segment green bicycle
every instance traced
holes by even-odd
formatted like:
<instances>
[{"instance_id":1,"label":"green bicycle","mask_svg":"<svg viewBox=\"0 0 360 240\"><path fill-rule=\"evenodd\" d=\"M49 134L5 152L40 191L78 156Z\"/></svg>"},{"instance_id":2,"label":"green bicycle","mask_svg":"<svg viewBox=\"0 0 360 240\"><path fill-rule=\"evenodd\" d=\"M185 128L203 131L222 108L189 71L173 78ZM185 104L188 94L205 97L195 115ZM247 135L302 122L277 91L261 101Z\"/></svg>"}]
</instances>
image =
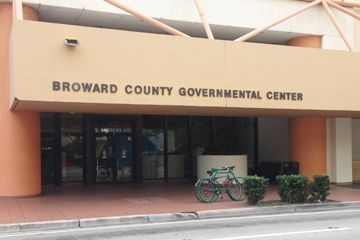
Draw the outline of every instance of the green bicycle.
<instances>
[{"instance_id":1,"label":"green bicycle","mask_svg":"<svg viewBox=\"0 0 360 240\"><path fill-rule=\"evenodd\" d=\"M235 177L233 170L236 166L231 166L229 167L222 167L221 169L213 168L206 172L210 177L200 179L196 182L195 187L195 195L197 199L201 202L208 203L214 202L223 197L221 194L224 190L232 201L239 201L243 200L243 178L239 177Z\"/></svg>"}]
</instances>

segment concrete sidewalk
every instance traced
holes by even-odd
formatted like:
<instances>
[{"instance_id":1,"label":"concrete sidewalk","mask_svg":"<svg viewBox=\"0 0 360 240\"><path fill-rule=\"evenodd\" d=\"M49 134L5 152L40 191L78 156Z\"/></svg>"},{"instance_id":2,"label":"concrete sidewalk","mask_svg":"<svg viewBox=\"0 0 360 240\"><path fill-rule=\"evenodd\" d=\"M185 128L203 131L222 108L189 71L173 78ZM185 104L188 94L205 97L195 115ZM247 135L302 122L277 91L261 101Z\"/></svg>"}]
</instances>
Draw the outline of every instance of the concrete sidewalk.
<instances>
[{"instance_id":1,"label":"concrete sidewalk","mask_svg":"<svg viewBox=\"0 0 360 240\"><path fill-rule=\"evenodd\" d=\"M164 221L186 220L216 217L223 217L243 215L290 212L298 211L307 207L311 209L315 208L360 207L360 203L348 201L360 201L360 189L332 185L329 199L346 203L319 204L311 205L296 205L272 207L252 207L243 202L236 202L229 200L226 196L218 202L209 204L199 203L194 197L192 184L187 182L173 182L167 183L157 182L143 184L109 185L84 187L75 185L56 188L45 188L43 196L28 198L0 199L0 223L2 227L0 232L39 229L43 229L94 226L105 224L119 224ZM278 195L276 186L271 186L264 200L278 200Z\"/></svg>"}]
</instances>

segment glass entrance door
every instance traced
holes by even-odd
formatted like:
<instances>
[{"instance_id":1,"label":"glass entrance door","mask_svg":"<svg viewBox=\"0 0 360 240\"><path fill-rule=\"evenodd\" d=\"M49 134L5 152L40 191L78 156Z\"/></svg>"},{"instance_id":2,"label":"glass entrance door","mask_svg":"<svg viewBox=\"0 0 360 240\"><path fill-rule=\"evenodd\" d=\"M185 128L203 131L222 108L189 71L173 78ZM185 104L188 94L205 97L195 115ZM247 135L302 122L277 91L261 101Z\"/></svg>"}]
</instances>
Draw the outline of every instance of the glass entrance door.
<instances>
[{"instance_id":1,"label":"glass entrance door","mask_svg":"<svg viewBox=\"0 0 360 240\"><path fill-rule=\"evenodd\" d=\"M95 131L96 175L96 183L106 183L129 182L133 181L133 136L132 138L133 131L130 123L116 123L105 122L99 123L95 127Z\"/></svg>"}]
</instances>

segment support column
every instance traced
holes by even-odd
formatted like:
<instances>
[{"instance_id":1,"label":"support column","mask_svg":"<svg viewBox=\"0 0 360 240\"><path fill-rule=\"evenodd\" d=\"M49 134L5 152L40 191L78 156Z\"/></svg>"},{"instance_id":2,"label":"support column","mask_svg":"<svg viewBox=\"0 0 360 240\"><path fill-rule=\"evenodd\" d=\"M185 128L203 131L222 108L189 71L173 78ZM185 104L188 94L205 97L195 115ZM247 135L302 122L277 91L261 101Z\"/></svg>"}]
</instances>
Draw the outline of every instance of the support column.
<instances>
[{"instance_id":1,"label":"support column","mask_svg":"<svg viewBox=\"0 0 360 240\"><path fill-rule=\"evenodd\" d=\"M289 130L290 134L290 160L292 161L299 162L300 170L299 168L300 174L307 176L311 180L312 176L320 174L326 174L326 119L321 117L306 117L302 118L291 118Z\"/></svg>"},{"instance_id":2,"label":"support column","mask_svg":"<svg viewBox=\"0 0 360 240\"><path fill-rule=\"evenodd\" d=\"M299 173L306 176L311 180L314 175L321 174L326 174L326 119L322 117L302 117L298 118L290 118L289 122L290 142L290 161L294 161L299 162ZM293 46L315 48L321 48L321 36L305 36L292 39L288 41L288 45Z\"/></svg>"},{"instance_id":3,"label":"support column","mask_svg":"<svg viewBox=\"0 0 360 240\"><path fill-rule=\"evenodd\" d=\"M311 48L321 48L321 36L304 36L302 37L297 37L289 40L287 43L290 46L304 47Z\"/></svg>"},{"instance_id":4,"label":"support column","mask_svg":"<svg viewBox=\"0 0 360 240\"><path fill-rule=\"evenodd\" d=\"M328 120L329 126L329 139L330 141L328 145L329 149L329 159L330 164L329 168L330 174L330 178L331 182L338 183L351 183L353 179L352 176L352 120L349 118L333 118Z\"/></svg>"},{"instance_id":5,"label":"support column","mask_svg":"<svg viewBox=\"0 0 360 240\"><path fill-rule=\"evenodd\" d=\"M12 23L12 3L0 3L0 184L0 197L6 196L10 197L19 196L31 196L41 194L41 154L40 143L40 118L39 113L31 112L9 112L9 40ZM24 6L24 19L31 20L37 20L37 11L27 6Z\"/></svg>"}]
</instances>

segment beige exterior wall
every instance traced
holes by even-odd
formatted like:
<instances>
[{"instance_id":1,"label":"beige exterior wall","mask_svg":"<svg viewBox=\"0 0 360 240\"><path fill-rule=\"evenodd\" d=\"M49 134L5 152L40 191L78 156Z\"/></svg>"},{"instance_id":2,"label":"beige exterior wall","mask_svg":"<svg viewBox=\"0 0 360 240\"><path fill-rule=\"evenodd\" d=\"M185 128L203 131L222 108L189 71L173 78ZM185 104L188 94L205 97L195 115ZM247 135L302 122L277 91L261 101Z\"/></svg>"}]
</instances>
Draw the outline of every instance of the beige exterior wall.
<instances>
[{"instance_id":1,"label":"beige exterior wall","mask_svg":"<svg viewBox=\"0 0 360 240\"><path fill-rule=\"evenodd\" d=\"M354 38L355 46L354 44L356 51L360 51L360 20L355 20L354 27ZM356 13L360 14L360 9L355 9Z\"/></svg>"},{"instance_id":2,"label":"beige exterior wall","mask_svg":"<svg viewBox=\"0 0 360 240\"><path fill-rule=\"evenodd\" d=\"M100 112L115 113L205 114L220 115L327 115L331 116L360 115L360 96L357 91L358 87L360 54L356 53L245 43L179 37L111 30L45 23L21 21L15 24L12 34L12 51L11 107L16 110ZM197 97L179 96L180 87L202 89L215 89L250 90L262 98L232 98L203 96ZM79 83L115 84L119 90L115 93L88 93L69 91L52 91L53 81ZM166 94L156 96L141 94L125 94L126 85L137 86L160 86L172 88L171 97ZM274 96L275 92L295 93L295 100L282 100L266 99L268 91ZM75 38L80 40L80 46L75 48L67 47L63 43L65 38Z\"/></svg>"}]
</instances>

